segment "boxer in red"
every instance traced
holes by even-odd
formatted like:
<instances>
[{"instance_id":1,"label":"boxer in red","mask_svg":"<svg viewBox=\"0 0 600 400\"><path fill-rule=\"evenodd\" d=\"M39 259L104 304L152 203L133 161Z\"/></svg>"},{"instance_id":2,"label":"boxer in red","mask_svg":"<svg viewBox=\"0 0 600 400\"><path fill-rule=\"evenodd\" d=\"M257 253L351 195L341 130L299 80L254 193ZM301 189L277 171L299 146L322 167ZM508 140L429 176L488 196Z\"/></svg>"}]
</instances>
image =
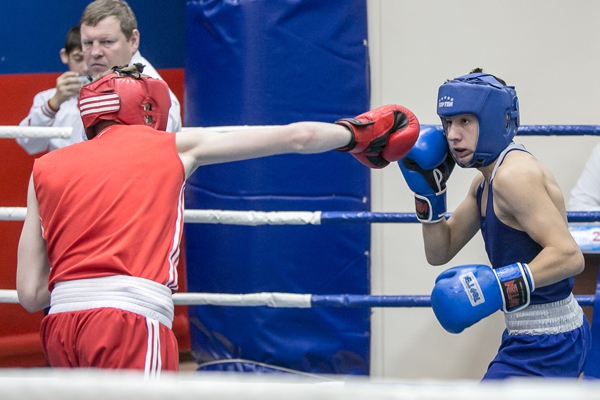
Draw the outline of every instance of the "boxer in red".
<instances>
[{"instance_id":1,"label":"boxer in red","mask_svg":"<svg viewBox=\"0 0 600 400\"><path fill-rule=\"evenodd\" d=\"M155 377L163 370L177 371L178 367L178 348L171 326L173 315L172 291L177 289L177 267L183 222L183 190L185 181L199 166L288 153L317 153L335 149L352 153L361 163L373 168L381 168L405 156L417 139L420 127L417 118L406 108L395 105L384 106L354 118L340 120L335 123L303 122L222 133L199 128L173 134L165 132L170 104L167 83L142 75L142 65L121 68L116 67L96 81L82 87L79 98L79 108L88 140L50 153L36 160L29 185L27 213L19 245L17 289L21 304L31 312L51 306L41 325L42 345L52 367L84 367L144 370L148 377Z\"/></svg>"}]
</instances>

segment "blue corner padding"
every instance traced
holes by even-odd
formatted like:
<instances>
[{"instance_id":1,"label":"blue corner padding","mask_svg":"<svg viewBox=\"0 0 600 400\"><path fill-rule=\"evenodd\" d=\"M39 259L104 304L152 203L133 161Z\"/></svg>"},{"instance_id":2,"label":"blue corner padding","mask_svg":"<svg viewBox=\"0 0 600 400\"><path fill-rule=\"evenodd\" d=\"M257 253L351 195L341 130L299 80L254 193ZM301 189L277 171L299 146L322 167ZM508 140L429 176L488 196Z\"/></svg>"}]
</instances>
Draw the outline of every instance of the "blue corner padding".
<instances>
[{"instance_id":1,"label":"blue corner padding","mask_svg":"<svg viewBox=\"0 0 600 400\"><path fill-rule=\"evenodd\" d=\"M369 109L368 63L366 41L366 1L342 1L280 1L274 2L252 1L224 2L187 2L185 80L185 126L267 125L309 120L332 122L338 118L355 116ZM247 293L263 291L322 294L343 293L370 294L369 273L370 230L369 224L341 224L318 226L243 226L187 224L185 234L188 291L196 292ZM216 360L239 359L305 372L348 374L369 374L370 310L337 308L293 309L198 306L190 308L192 355L199 365ZM279 211L370 211L370 171L349 155L332 151L316 155L287 155L199 168L188 181L186 189L186 209L207 209ZM210 369L247 370L243 365L211 364Z\"/></svg>"}]
</instances>

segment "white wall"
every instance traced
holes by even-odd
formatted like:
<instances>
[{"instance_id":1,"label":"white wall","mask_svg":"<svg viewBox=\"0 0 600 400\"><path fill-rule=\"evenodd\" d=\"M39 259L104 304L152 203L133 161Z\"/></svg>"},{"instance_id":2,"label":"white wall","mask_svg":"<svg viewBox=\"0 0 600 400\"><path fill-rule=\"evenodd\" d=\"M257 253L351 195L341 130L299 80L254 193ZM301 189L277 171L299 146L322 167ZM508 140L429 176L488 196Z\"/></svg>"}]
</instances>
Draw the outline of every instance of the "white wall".
<instances>
[{"instance_id":1,"label":"white wall","mask_svg":"<svg viewBox=\"0 0 600 400\"><path fill-rule=\"evenodd\" d=\"M516 88L520 100L522 125L600 124L600 23L600 1L590 0L443 0L368 0L369 44L371 60L372 107L392 103L402 104L415 112L422 124L437 124L436 107L437 88L447 79L462 75L477 67L501 77ZM438 324L430 308L374 308L372 323L372 376L393 379L480 379L497 349L504 324L502 313L497 313L458 335L447 334ZM372 293L394 295L429 294L436 276L445 268L466 263L489 263L478 235L452 262L443 267L430 267L424 257L419 224L372 224ZM593 147L600 137L517 137L516 141L522 143L554 173L565 194L566 200ZM372 211L412 212L414 207L411 193L396 165L372 173ZM449 182L448 197L449 212L453 210L463 198L476 171L456 168Z\"/></svg>"}]
</instances>

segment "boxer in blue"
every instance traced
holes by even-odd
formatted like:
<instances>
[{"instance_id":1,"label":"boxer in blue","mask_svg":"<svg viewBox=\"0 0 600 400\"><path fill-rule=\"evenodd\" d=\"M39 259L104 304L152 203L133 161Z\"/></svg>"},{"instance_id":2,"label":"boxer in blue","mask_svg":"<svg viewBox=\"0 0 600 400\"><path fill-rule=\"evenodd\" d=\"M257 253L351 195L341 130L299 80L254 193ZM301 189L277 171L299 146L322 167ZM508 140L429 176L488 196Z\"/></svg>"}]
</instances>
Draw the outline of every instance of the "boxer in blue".
<instances>
[{"instance_id":1,"label":"boxer in blue","mask_svg":"<svg viewBox=\"0 0 600 400\"><path fill-rule=\"evenodd\" d=\"M427 261L433 265L447 264L480 229L492 267L476 264L453 267L441 273L436 280L431 297L433 311L441 325L449 332L457 334L500 309L504 312L506 324L498 354L491 362L483 379L503 379L516 376L579 377L583 370L591 339L588 321L572 294L573 276L583 271L584 258L568 229L564 199L559 186L549 170L532 156L523 146L513 142L519 123L519 107L515 89L500 79L477 68L469 74L448 81L439 88L437 112L441 119L443 131L432 126L422 129L418 141L406 157L398 162L404 177L415 196L417 218L421 221ZM473 181L466 198L446 220L446 183L456 163L462 168L475 168L480 172Z\"/></svg>"}]
</instances>

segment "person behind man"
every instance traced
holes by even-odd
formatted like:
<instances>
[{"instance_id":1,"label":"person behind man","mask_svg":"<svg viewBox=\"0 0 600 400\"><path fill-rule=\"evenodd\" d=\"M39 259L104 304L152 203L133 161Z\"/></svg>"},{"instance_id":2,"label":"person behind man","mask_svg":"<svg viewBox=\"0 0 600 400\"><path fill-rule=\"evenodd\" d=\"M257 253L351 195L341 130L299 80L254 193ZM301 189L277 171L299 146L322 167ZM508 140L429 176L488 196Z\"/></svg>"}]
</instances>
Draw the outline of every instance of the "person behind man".
<instances>
[{"instance_id":1,"label":"person behind man","mask_svg":"<svg viewBox=\"0 0 600 400\"><path fill-rule=\"evenodd\" d=\"M571 192L571 196L568 203L568 210L575 211L600 211L600 143L594 147L594 148L576 184Z\"/></svg>"},{"instance_id":2,"label":"person behind man","mask_svg":"<svg viewBox=\"0 0 600 400\"><path fill-rule=\"evenodd\" d=\"M37 95L29 115L19 125L73 127L71 137L67 139L29 138L20 138L16 141L30 154L34 154L49 150L50 151L84 140L85 134L77 106L77 92L82 83L76 79L76 75L97 75L114 66L141 63L145 65L145 74L162 80L157 70L139 53L140 36L135 15L127 3L121 0L95 0L84 9L79 26L71 30L68 35L64 53L72 55L67 60L72 63L74 72L69 72L58 78L56 91L63 103L48 102L54 94L52 89ZM182 126L180 102L169 88L171 103L166 131L171 132L180 131ZM61 49L61 59L65 60Z\"/></svg>"},{"instance_id":3,"label":"person behind man","mask_svg":"<svg viewBox=\"0 0 600 400\"><path fill-rule=\"evenodd\" d=\"M155 78L162 79L156 70L139 52L140 36L135 15L129 5L124 0L94 0L84 10L80 19L82 45L84 58L90 72L93 77L104 72L114 66L123 66L138 63L145 65L144 73ZM180 131L182 126L180 113L181 109L179 101L173 92L169 89L171 104L166 130L168 132L175 132Z\"/></svg>"},{"instance_id":4,"label":"person behind man","mask_svg":"<svg viewBox=\"0 0 600 400\"><path fill-rule=\"evenodd\" d=\"M590 333L587 319L572 294L573 276L582 272L584 265L583 255L569 232L563 196L556 181L548 169L534 158L523 146L513 142L519 123L519 111L516 91L502 80L477 68L469 74L446 82L439 88L437 110L442 122L443 131L434 127L422 131L416 144L399 165L408 185L415 194L417 217L421 222L427 261L433 265L441 265L449 262L480 229L492 267L478 264L458 266L442 272L436 280L431 296L432 308L439 322L449 332L458 333L499 310L504 311L506 326L497 356L492 360L483 379L501 379L517 376L576 377L582 373L590 343ZM475 168L480 172L473 181L465 199L446 221L446 183L456 163L463 168Z\"/></svg>"},{"instance_id":5,"label":"person behind man","mask_svg":"<svg viewBox=\"0 0 600 400\"><path fill-rule=\"evenodd\" d=\"M82 51L79 26L75 26L68 31L64 46L59 53L62 62L68 66L68 71L60 75L56 81L56 87L42 91L34 97L32 106L27 117L20 122L19 126L62 127L70 127L77 124L81 125L79 111L77 107L77 96L83 83L92 81L88 78L88 68L84 60ZM29 154L34 154L49 150L50 151L71 144L80 140L56 138L16 138L17 143Z\"/></svg>"},{"instance_id":6,"label":"person behind man","mask_svg":"<svg viewBox=\"0 0 600 400\"><path fill-rule=\"evenodd\" d=\"M373 168L382 168L406 155L418 137L419 121L409 110L397 105L384 106L350 119L339 120L334 124L319 122L300 122L286 125L221 133L198 128L171 134L165 133L170 103L167 84L163 81L141 75L140 65L118 69L81 88L79 106L88 140L44 155L35 161L28 191L27 213L19 243L17 273L17 292L22 305L32 313L51 304L49 315L42 320L41 333L43 348L51 366L141 369L151 378L163 370L178 370L178 345L171 329L173 314L172 290L177 290L177 267L183 223L183 189L185 181L199 166L288 153L310 154L336 149L352 153L361 163Z\"/></svg>"}]
</instances>

